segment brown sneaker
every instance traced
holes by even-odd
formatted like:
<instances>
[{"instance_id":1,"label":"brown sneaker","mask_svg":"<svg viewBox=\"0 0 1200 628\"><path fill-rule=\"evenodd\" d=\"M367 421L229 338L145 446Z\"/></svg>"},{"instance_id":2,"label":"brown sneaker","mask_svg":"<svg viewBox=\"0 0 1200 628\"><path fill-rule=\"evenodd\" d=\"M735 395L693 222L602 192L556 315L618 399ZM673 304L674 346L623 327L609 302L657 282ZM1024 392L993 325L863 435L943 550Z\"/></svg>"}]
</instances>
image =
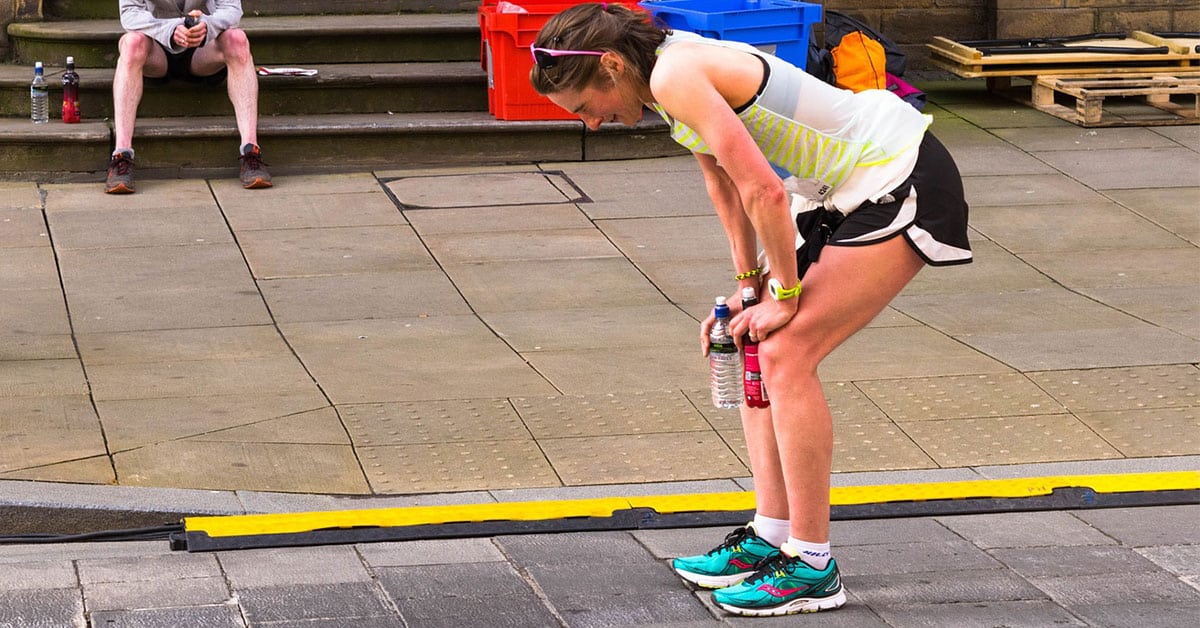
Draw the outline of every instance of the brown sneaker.
<instances>
[{"instance_id":1,"label":"brown sneaker","mask_svg":"<svg viewBox=\"0 0 1200 628\"><path fill-rule=\"evenodd\" d=\"M128 194L136 192L133 183L133 169L134 163L132 153L121 151L112 156L107 175L105 192L109 194Z\"/></svg>"},{"instance_id":2,"label":"brown sneaker","mask_svg":"<svg viewBox=\"0 0 1200 628\"><path fill-rule=\"evenodd\" d=\"M241 163L240 170L240 179L245 189L251 189L268 188L272 186L271 177L265 167L266 165L262 158L261 150L257 145L247 144L243 149L239 159Z\"/></svg>"}]
</instances>

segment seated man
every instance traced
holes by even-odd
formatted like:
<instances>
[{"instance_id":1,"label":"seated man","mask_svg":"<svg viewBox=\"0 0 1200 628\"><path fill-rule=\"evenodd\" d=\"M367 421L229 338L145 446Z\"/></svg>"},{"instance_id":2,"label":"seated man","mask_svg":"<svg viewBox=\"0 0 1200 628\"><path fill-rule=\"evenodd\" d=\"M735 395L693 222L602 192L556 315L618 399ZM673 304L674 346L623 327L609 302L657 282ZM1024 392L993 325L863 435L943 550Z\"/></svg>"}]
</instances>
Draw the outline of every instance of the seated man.
<instances>
[{"instance_id":1,"label":"seated man","mask_svg":"<svg viewBox=\"0 0 1200 628\"><path fill-rule=\"evenodd\" d=\"M126 32L119 41L119 56L113 82L115 147L107 173L106 192L114 194L134 193L132 137L137 110L143 91L143 83L164 83L172 79L211 85L226 82L228 94L233 106L240 136L240 179L246 189L271 187L271 177L265 169L256 136L258 87L256 71L245 32L236 27L242 15L241 0L120 0L121 23ZM187 27L184 21L196 23Z\"/></svg>"}]
</instances>

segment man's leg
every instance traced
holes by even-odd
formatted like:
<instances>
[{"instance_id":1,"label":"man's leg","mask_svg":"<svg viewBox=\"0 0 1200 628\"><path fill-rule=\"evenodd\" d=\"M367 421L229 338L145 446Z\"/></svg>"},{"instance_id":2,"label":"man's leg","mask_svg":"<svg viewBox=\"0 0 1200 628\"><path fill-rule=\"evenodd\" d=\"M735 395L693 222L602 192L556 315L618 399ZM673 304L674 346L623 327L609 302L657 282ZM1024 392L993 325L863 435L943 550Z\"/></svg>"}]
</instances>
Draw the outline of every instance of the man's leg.
<instances>
[{"instance_id":1,"label":"man's leg","mask_svg":"<svg viewBox=\"0 0 1200 628\"><path fill-rule=\"evenodd\" d=\"M257 76L247 37L241 29L234 28L222 32L215 41L198 49L192 59L191 73L197 76L208 76L219 72L222 67L228 67L227 88L229 97L234 109L240 136L240 146L247 144L257 145L257 111L258 87Z\"/></svg>"},{"instance_id":2,"label":"man's leg","mask_svg":"<svg viewBox=\"0 0 1200 628\"><path fill-rule=\"evenodd\" d=\"M115 149L132 149L132 137L137 111L143 92L143 77L163 77L167 71L167 58L161 47L152 39L139 33L130 32L123 35L119 41L119 56L113 79Z\"/></svg>"}]
</instances>

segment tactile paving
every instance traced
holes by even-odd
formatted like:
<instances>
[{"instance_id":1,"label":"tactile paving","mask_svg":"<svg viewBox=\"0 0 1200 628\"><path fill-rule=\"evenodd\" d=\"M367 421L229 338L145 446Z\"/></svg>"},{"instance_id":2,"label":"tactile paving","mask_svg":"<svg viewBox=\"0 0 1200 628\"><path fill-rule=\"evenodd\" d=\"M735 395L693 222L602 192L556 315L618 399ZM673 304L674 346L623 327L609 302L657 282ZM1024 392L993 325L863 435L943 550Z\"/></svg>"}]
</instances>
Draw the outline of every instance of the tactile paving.
<instances>
[{"instance_id":1,"label":"tactile paving","mask_svg":"<svg viewBox=\"0 0 1200 628\"><path fill-rule=\"evenodd\" d=\"M463 400L425 401L418 403L391 403L351 404L339 406L338 412L357 447L474 441L525 440L531 437L511 405L505 399L470 399Z\"/></svg>"},{"instance_id":2,"label":"tactile paving","mask_svg":"<svg viewBox=\"0 0 1200 628\"><path fill-rule=\"evenodd\" d=\"M739 409L724 409L713 406L711 392L708 388L699 388L682 391L686 397L715 430L741 430L741 421Z\"/></svg>"},{"instance_id":3,"label":"tactile paving","mask_svg":"<svg viewBox=\"0 0 1200 628\"><path fill-rule=\"evenodd\" d=\"M1040 372L1030 373L1029 377L1073 412L1126 410L1200 405L1200 371L1190 365L1151 366Z\"/></svg>"},{"instance_id":4,"label":"tactile paving","mask_svg":"<svg viewBox=\"0 0 1200 628\"><path fill-rule=\"evenodd\" d=\"M937 464L892 421L873 421L862 423L844 423L834 427L833 472L871 471L937 468Z\"/></svg>"},{"instance_id":5,"label":"tactile paving","mask_svg":"<svg viewBox=\"0 0 1200 628\"><path fill-rule=\"evenodd\" d=\"M874 421L885 421L889 419L873 401L864 395L853 382L843 381L823 382L823 389L829 406L835 429L841 424ZM683 392L717 431L742 429L739 409L722 409L714 407L711 402L711 392L707 389L694 389Z\"/></svg>"},{"instance_id":6,"label":"tactile paving","mask_svg":"<svg viewBox=\"0 0 1200 628\"><path fill-rule=\"evenodd\" d=\"M539 440L539 444L566 485L656 482L743 477L749 474L747 469L714 431L550 439Z\"/></svg>"},{"instance_id":7,"label":"tactile paving","mask_svg":"<svg viewBox=\"0 0 1200 628\"><path fill-rule=\"evenodd\" d=\"M535 438L552 438L668 432L702 431L712 429L684 393L677 391L665 391L567 396L525 397L512 399L515 408Z\"/></svg>"},{"instance_id":8,"label":"tactile paving","mask_svg":"<svg viewBox=\"0 0 1200 628\"><path fill-rule=\"evenodd\" d=\"M477 490L484 486L495 489L557 487L562 485L534 440L482 441L370 447L358 447L357 452L371 489L376 493L420 493Z\"/></svg>"},{"instance_id":9,"label":"tactile paving","mask_svg":"<svg viewBox=\"0 0 1200 628\"><path fill-rule=\"evenodd\" d=\"M1104 459L1122 457L1120 453L1074 416L1067 414L1034 416L898 422L899 426L940 466L949 467Z\"/></svg>"},{"instance_id":10,"label":"tactile paving","mask_svg":"<svg viewBox=\"0 0 1200 628\"><path fill-rule=\"evenodd\" d=\"M929 378L876 380L856 383L858 387L893 420L904 421L1052 414L1065 412L1063 406L1020 373L1000 373Z\"/></svg>"},{"instance_id":11,"label":"tactile paving","mask_svg":"<svg viewBox=\"0 0 1200 628\"><path fill-rule=\"evenodd\" d=\"M1088 413L1079 413L1079 419L1124 454L1131 457L1146 457L1170 455L1200 455L1200 406L1177 408L1161 408Z\"/></svg>"}]
</instances>

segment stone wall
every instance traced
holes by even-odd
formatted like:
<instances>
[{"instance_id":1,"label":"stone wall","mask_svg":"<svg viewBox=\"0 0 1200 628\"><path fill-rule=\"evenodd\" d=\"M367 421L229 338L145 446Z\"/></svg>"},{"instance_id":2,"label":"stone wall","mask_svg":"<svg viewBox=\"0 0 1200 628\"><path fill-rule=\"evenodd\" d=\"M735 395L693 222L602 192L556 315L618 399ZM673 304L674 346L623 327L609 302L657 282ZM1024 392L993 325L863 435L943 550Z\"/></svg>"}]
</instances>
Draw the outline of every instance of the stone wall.
<instances>
[{"instance_id":1,"label":"stone wall","mask_svg":"<svg viewBox=\"0 0 1200 628\"><path fill-rule=\"evenodd\" d=\"M1146 30L1155 31L1200 31L1200 4L1195 0L826 0L825 6L861 19L897 42L908 56L910 70L927 69L925 44L934 36L943 36L954 40L1043 37L1110 31ZM43 0L0 0L0 60L8 58L9 41L4 28L11 21L41 19ZM459 5L469 0L431 0L435 4ZM272 4L267 0L256 0L258 4ZM248 0L246 5L254 6L255 0ZM411 0L397 0L403 5Z\"/></svg>"},{"instance_id":2,"label":"stone wall","mask_svg":"<svg viewBox=\"0 0 1200 628\"><path fill-rule=\"evenodd\" d=\"M900 45L908 57L908 68L915 70L928 69L926 45L935 35L957 40L1025 38L1072 35L1100 32L1141 30L1152 31L1200 31L1200 4L1195 0L827 0L824 6L853 16L871 25Z\"/></svg>"}]
</instances>

